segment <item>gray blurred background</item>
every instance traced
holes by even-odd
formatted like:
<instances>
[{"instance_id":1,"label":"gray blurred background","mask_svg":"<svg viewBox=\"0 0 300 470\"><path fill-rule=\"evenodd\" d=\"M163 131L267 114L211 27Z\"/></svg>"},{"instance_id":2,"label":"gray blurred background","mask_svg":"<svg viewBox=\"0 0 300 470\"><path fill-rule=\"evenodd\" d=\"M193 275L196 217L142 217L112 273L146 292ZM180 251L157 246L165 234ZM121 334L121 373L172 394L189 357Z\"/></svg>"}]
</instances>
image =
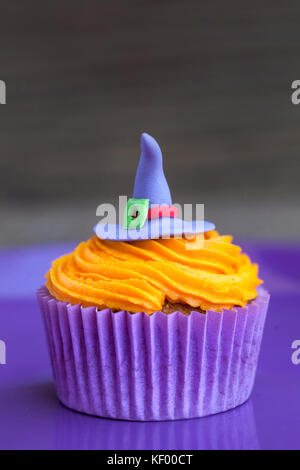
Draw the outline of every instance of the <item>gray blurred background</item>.
<instances>
[{"instance_id":1,"label":"gray blurred background","mask_svg":"<svg viewBox=\"0 0 300 470\"><path fill-rule=\"evenodd\" d=\"M89 237L96 220L95 209L101 202L114 202L119 194L131 195L139 153L140 132L149 132L158 140L163 151L165 171L175 202L205 203L206 219L214 221L221 232L261 238L298 240L300 236L300 107L291 104L291 82L300 78L300 1L203 2L175 0L127 1L121 0L99 1L54 0L50 2L1 0L0 57L0 78L7 84L7 105L0 105L0 245L40 243Z\"/></svg>"}]
</instances>

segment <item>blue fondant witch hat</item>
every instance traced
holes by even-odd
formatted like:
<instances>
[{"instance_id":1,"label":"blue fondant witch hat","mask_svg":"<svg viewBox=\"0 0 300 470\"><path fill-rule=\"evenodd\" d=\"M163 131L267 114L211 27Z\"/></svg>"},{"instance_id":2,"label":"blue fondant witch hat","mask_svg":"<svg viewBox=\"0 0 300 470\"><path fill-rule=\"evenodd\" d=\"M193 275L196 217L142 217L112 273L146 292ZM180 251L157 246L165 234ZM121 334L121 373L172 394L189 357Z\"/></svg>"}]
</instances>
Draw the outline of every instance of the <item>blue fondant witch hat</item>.
<instances>
[{"instance_id":1,"label":"blue fondant witch hat","mask_svg":"<svg viewBox=\"0 0 300 470\"><path fill-rule=\"evenodd\" d=\"M142 198L149 199L150 204L164 205L172 205L172 200L170 190L164 174L161 149L155 139L148 134L143 133L141 137L141 156L136 175L134 186L133 198Z\"/></svg>"},{"instance_id":2,"label":"blue fondant witch hat","mask_svg":"<svg viewBox=\"0 0 300 470\"><path fill-rule=\"evenodd\" d=\"M166 238L173 236L189 235L206 232L215 229L214 224L202 220L186 221L178 216L178 209L172 205L172 200L169 187L165 177L163 169L161 149L155 139L148 134L143 133L141 137L141 156L136 175L134 187L133 198L128 200L124 216L124 224L104 223L99 222L93 229L99 238L115 241L127 241Z\"/></svg>"}]
</instances>

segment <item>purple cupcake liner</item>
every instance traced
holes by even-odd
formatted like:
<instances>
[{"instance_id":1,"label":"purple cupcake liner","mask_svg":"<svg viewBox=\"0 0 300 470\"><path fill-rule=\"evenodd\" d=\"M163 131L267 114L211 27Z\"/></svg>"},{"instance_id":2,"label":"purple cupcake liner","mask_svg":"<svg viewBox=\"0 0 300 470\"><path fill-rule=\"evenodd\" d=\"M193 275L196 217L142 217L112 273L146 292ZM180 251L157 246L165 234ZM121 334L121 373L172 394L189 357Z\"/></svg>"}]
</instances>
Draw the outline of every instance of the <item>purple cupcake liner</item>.
<instances>
[{"instance_id":1,"label":"purple cupcake liner","mask_svg":"<svg viewBox=\"0 0 300 470\"><path fill-rule=\"evenodd\" d=\"M187 316L179 312L168 314L157 312L150 316L142 312L133 314L126 311L113 312L109 309L99 310L95 307L83 307L56 300L49 293L46 287L41 287L37 293L43 316L56 389L60 401L68 407L84 413L110 418L132 420L167 420L193 418L222 412L240 405L248 399L252 390L269 299L268 292L260 288L258 297L244 308L238 307L232 310L223 309L221 313L207 310L206 314L194 312Z\"/></svg>"}]
</instances>

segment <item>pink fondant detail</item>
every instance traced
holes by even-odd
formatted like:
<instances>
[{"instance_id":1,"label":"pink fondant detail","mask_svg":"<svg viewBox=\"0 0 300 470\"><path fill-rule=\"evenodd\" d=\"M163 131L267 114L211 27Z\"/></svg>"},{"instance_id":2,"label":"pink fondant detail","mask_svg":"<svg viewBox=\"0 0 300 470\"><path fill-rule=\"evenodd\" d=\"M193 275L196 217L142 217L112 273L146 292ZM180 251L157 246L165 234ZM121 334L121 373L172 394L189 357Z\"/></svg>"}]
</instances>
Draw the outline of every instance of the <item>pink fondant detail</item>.
<instances>
[{"instance_id":1,"label":"pink fondant detail","mask_svg":"<svg viewBox=\"0 0 300 470\"><path fill-rule=\"evenodd\" d=\"M177 217L178 213L178 208L172 205L170 206L157 206L151 207L148 211L148 219L152 219L164 217Z\"/></svg>"}]
</instances>

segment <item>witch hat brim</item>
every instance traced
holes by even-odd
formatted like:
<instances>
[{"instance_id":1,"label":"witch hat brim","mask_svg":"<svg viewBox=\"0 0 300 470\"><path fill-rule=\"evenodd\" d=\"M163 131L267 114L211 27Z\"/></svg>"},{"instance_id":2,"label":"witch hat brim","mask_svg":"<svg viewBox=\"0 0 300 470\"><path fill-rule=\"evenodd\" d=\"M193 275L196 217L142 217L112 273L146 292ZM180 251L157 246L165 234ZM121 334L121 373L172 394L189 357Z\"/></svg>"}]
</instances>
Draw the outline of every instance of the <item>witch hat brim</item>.
<instances>
[{"instance_id":1,"label":"witch hat brim","mask_svg":"<svg viewBox=\"0 0 300 470\"><path fill-rule=\"evenodd\" d=\"M118 224L104 224L100 222L94 227L94 231L99 238L113 241L127 241L166 238L174 236L189 235L207 232L216 229L213 223L201 220L186 221L178 217L171 217L161 216L158 218L148 218L140 228L126 228ZM136 175L133 195L134 201L148 201L150 210L153 207L172 207L172 201L169 187L164 174L160 147L153 137L143 132L141 139L141 156Z\"/></svg>"},{"instance_id":2,"label":"witch hat brim","mask_svg":"<svg viewBox=\"0 0 300 470\"><path fill-rule=\"evenodd\" d=\"M197 220L191 221L185 221L179 218L165 218L148 220L141 229L126 229L118 224L103 224L99 223L93 228L98 238L114 241L123 241L146 240L152 239L167 238L175 236L198 234L213 230L215 229L215 225L210 222Z\"/></svg>"}]
</instances>

